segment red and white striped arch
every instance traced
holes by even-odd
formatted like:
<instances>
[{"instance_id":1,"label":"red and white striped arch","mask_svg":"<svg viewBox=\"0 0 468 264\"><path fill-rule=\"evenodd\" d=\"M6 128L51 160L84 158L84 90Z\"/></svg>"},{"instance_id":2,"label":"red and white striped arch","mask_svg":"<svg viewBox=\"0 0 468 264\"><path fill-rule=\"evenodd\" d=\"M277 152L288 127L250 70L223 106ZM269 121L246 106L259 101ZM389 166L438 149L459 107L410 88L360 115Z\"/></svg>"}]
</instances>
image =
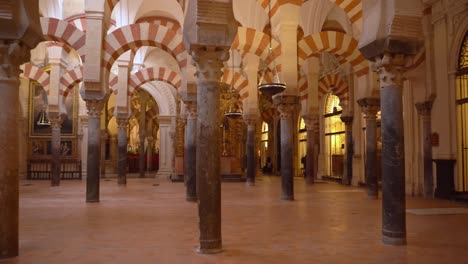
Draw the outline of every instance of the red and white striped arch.
<instances>
[{"instance_id":1,"label":"red and white striped arch","mask_svg":"<svg viewBox=\"0 0 468 264\"><path fill-rule=\"evenodd\" d=\"M183 43L182 36L175 31L164 26L145 23L140 23L136 24L133 24L116 29L113 32L106 36L104 47L104 60L103 64L109 73L111 68L118 57L127 51L144 46L149 46L158 47L170 53L177 61L181 69L187 65L187 53Z\"/></svg>"},{"instance_id":2,"label":"red and white striped arch","mask_svg":"<svg viewBox=\"0 0 468 264\"><path fill-rule=\"evenodd\" d=\"M269 52L270 44L270 36L264 33L251 28L243 27L238 27L238 31L236 36L231 46L231 49L239 50L242 57L247 53L251 53L259 56L272 70L274 63L272 62L281 56L281 45L275 39L271 39L271 53ZM276 71L279 72L281 71L281 64L276 64Z\"/></svg>"},{"instance_id":3,"label":"red and white striped arch","mask_svg":"<svg viewBox=\"0 0 468 264\"><path fill-rule=\"evenodd\" d=\"M248 81L240 72L224 68L224 73L221 79L221 82L230 85L240 94L240 99L242 100L248 97L249 93L248 94L248 89L244 89L248 87Z\"/></svg>"},{"instance_id":4,"label":"red and white striped arch","mask_svg":"<svg viewBox=\"0 0 468 264\"><path fill-rule=\"evenodd\" d=\"M351 64L355 73L358 77L367 74L369 70L369 63L362 55L358 49L358 42L351 36L335 31L325 31L304 37L298 44L299 65L302 65L306 59L312 56L318 57L321 52L327 52L335 54L341 58L340 63L344 63L347 62Z\"/></svg>"},{"instance_id":5,"label":"red and white striped arch","mask_svg":"<svg viewBox=\"0 0 468 264\"><path fill-rule=\"evenodd\" d=\"M304 1L305 0L256 0L265 11L271 10L270 11L270 17L272 17L278 12L280 7L283 5L287 4L291 4L301 6Z\"/></svg>"},{"instance_id":6,"label":"red and white striped arch","mask_svg":"<svg viewBox=\"0 0 468 264\"><path fill-rule=\"evenodd\" d=\"M342 9L345 13L353 25L358 22L361 21L362 15L362 0L328 0L333 3ZM288 4L292 4L296 5L301 6L305 0L256 0L267 13L270 9L270 17L273 17L279 10L282 5Z\"/></svg>"},{"instance_id":7,"label":"red and white striped arch","mask_svg":"<svg viewBox=\"0 0 468 264\"><path fill-rule=\"evenodd\" d=\"M70 70L63 75L60 80L60 92L65 98L73 88L79 83L83 80L83 68L81 65L80 67L76 67Z\"/></svg>"},{"instance_id":8,"label":"red and white striped arch","mask_svg":"<svg viewBox=\"0 0 468 264\"><path fill-rule=\"evenodd\" d=\"M339 7L342 8L351 22L353 24L361 20L362 16L362 1L360 0L329 0L334 3Z\"/></svg>"},{"instance_id":9,"label":"red and white striped arch","mask_svg":"<svg viewBox=\"0 0 468 264\"><path fill-rule=\"evenodd\" d=\"M128 92L129 96L132 96L135 90L145 83L152 81L162 81L167 83L173 86L174 88L179 89L181 85L181 79L180 75L176 72L166 68L162 67L152 67L150 68L144 68L135 73L131 75L129 85L129 90Z\"/></svg>"},{"instance_id":10,"label":"red and white striped arch","mask_svg":"<svg viewBox=\"0 0 468 264\"><path fill-rule=\"evenodd\" d=\"M47 95L49 95L50 91L49 90L50 79L50 75L46 72L40 68L31 64L32 63L25 63L24 66L23 72L20 76L26 78L33 80L34 80L41 84Z\"/></svg>"},{"instance_id":11,"label":"red and white striped arch","mask_svg":"<svg viewBox=\"0 0 468 264\"><path fill-rule=\"evenodd\" d=\"M84 32L79 29L75 26L65 21L54 18L46 17L41 17L40 21L43 34L48 40L62 42L68 45L77 51L83 62L85 55L85 47L86 37Z\"/></svg>"},{"instance_id":12,"label":"red and white striped arch","mask_svg":"<svg viewBox=\"0 0 468 264\"><path fill-rule=\"evenodd\" d=\"M181 34L181 27L178 21L166 17L156 16L150 16L148 17L143 17L138 19L135 23L147 23L164 26Z\"/></svg>"},{"instance_id":13,"label":"red and white striped arch","mask_svg":"<svg viewBox=\"0 0 468 264\"><path fill-rule=\"evenodd\" d=\"M340 105L343 106L348 104L349 100L349 87L347 83L341 77L338 73L332 73L322 78L319 82L319 101L327 94L331 92L340 99Z\"/></svg>"}]
</instances>

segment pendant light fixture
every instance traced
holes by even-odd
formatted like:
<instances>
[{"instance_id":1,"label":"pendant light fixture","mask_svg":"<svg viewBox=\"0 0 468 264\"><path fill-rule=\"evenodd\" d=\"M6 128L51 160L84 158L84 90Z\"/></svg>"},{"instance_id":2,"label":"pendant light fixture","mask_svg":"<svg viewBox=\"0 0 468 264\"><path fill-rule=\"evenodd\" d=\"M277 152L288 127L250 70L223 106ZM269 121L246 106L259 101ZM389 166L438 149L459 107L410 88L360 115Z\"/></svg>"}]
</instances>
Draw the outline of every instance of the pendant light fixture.
<instances>
[{"instance_id":1,"label":"pendant light fixture","mask_svg":"<svg viewBox=\"0 0 468 264\"><path fill-rule=\"evenodd\" d=\"M281 82L280 83L279 75L276 69L276 65L274 61L273 60L274 65L273 66L273 78L272 82L268 83L264 83L265 77L268 66L264 67L264 70L259 82L258 87L259 92L269 97L271 97L276 94L283 92L286 88L286 84ZM271 16L270 18L271 8L271 0L269 3L269 10L268 14L270 29L270 40L268 53L268 57L270 57L272 52L272 38L273 36L272 31Z\"/></svg>"},{"instance_id":2,"label":"pendant light fixture","mask_svg":"<svg viewBox=\"0 0 468 264\"><path fill-rule=\"evenodd\" d=\"M228 110L225 114L225 116L229 118L236 119L241 118L243 114L241 108L238 103L238 97L235 90L233 86L233 79L235 78L231 78L231 83L229 88L230 90L231 95L230 100L231 100L230 105ZM232 74L234 74L234 54L233 50L231 54L232 66Z\"/></svg>"}]
</instances>

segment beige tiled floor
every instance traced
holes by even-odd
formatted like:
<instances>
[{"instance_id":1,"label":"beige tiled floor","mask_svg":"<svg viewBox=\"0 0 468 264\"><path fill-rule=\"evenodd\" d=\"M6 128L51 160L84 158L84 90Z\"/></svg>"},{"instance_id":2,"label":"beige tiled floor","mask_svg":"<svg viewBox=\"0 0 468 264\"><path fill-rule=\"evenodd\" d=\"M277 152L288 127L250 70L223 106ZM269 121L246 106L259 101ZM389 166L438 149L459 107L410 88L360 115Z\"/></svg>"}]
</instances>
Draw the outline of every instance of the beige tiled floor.
<instances>
[{"instance_id":1,"label":"beige tiled floor","mask_svg":"<svg viewBox=\"0 0 468 264\"><path fill-rule=\"evenodd\" d=\"M184 200L184 184L152 179L130 179L127 187L118 187L115 180L101 182L101 203L88 205L84 201L85 181L77 182L63 181L59 188L49 187L49 182L21 182L20 199L20 257L0 263L66 264L119 263L288 263L468 263L468 214L420 216L407 213L408 246L384 246L380 241L381 213L381 200L368 200L363 189L348 187L327 183L305 186L302 179L295 179L296 202L279 201L280 187L279 178L264 177L253 187L248 187L243 183L222 183L223 241L225 251L221 254L209 256L196 254L193 250L197 245L198 231L197 205ZM407 198L407 208L468 207L468 205L439 200L433 201Z\"/></svg>"}]
</instances>

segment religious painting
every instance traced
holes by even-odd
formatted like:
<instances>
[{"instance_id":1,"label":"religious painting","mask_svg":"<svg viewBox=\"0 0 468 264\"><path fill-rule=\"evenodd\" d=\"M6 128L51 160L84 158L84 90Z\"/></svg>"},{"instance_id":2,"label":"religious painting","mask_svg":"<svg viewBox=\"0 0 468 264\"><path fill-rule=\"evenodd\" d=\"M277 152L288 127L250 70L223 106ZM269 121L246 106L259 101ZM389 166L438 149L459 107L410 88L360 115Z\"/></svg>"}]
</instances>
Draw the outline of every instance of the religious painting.
<instances>
[{"instance_id":1,"label":"religious painting","mask_svg":"<svg viewBox=\"0 0 468 264\"><path fill-rule=\"evenodd\" d=\"M51 127L50 122L47 116L47 112L48 100L47 94L42 85L35 81L31 81L30 86L30 113L29 118L30 136L48 137L51 136ZM65 100L65 105L66 115L62 124L61 132L62 136L73 136L75 133L75 125L73 121L75 114L75 104L76 106L75 98L76 96L74 92L69 93Z\"/></svg>"},{"instance_id":2,"label":"religious painting","mask_svg":"<svg viewBox=\"0 0 468 264\"><path fill-rule=\"evenodd\" d=\"M73 148L73 144L72 140L63 140L65 141L61 141L60 148L60 156L65 157L71 157L73 152L72 153ZM51 141L47 141L47 155L52 155L52 150Z\"/></svg>"}]
</instances>

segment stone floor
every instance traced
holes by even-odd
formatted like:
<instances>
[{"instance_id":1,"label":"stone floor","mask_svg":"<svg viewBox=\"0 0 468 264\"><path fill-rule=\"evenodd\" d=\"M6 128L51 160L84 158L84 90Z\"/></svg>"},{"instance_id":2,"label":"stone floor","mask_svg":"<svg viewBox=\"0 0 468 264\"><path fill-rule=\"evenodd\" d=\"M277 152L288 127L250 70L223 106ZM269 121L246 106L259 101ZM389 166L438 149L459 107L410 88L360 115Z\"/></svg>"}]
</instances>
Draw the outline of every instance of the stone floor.
<instances>
[{"instance_id":1,"label":"stone floor","mask_svg":"<svg viewBox=\"0 0 468 264\"><path fill-rule=\"evenodd\" d=\"M197 205L184 200L184 184L152 179L130 179L126 187L118 187L115 180L103 180L101 184L101 202L97 204L84 203L85 181L63 181L60 187L49 187L49 182L20 182L20 258L0 261L4 263L52 264L56 263L79 264L131 263L135 264L156 263L366 263L468 263L468 214L442 215L421 215L407 214L408 246L385 246L380 242L381 212L381 200L368 200L364 189L343 186L331 183L320 183L313 186L306 186L301 178L295 180L296 202L280 201L280 182L278 177L265 177L258 180L256 187L248 187L243 183L223 183L222 189L223 233L224 252L217 255L200 255L193 253L198 241L198 230ZM407 208L433 208L468 207L468 205L446 201L407 198Z\"/></svg>"}]
</instances>

